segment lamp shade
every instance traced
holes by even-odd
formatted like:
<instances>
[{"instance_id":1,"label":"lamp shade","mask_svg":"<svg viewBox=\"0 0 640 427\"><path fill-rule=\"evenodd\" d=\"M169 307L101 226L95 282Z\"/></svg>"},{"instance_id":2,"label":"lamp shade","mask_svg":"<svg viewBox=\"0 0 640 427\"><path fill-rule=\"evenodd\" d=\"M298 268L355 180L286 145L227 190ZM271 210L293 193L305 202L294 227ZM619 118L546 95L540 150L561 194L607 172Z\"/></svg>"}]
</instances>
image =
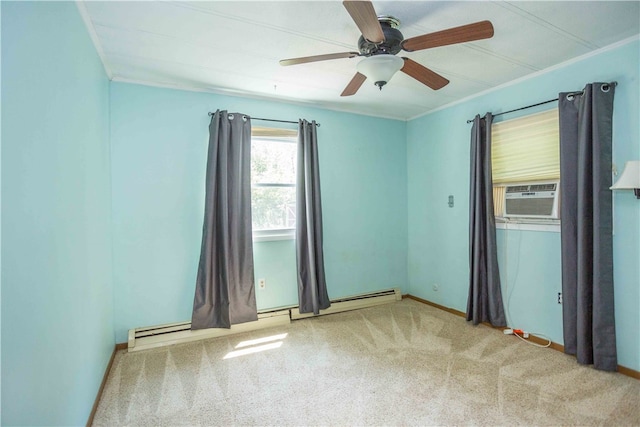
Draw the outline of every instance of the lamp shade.
<instances>
[{"instance_id":1,"label":"lamp shade","mask_svg":"<svg viewBox=\"0 0 640 427\"><path fill-rule=\"evenodd\" d=\"M389 54L382 54L368 57L360 61L357 65L358 72L364 75L369 79L373 81L375 85L381 89L392 77L392 76L404 66L404 62L402 58Z\"/></svg>"},{"instance_id":2,"label":"lamp shade","mask_svg":"<svg viewBox=\"0 0 640 427\"><path fill-rule=\"evenodd\" d=\"M640 161L627 161L623 171L618 179L610 189L615 190L634 190L637 197L640 197Z\"/></svg>"}]
</instances>

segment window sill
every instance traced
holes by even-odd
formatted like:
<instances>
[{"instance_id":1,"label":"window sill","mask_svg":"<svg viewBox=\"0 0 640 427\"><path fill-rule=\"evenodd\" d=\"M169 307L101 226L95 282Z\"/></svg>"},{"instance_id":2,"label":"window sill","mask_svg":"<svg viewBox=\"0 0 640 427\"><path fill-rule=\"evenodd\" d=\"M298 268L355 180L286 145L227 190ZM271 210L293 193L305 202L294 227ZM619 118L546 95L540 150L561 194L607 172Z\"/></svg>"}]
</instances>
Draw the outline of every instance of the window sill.
<instances>
[{"instance_id":1,"label":"window sill","mask_svg":"<svg viewBox=\"0 0 640 427\"><path fill-rule=\"evenodd\" d=\"M279 229L277 230L258 230L253 232L253 242L277 241L282 240L295 240L295 229Z\"/></svg>"},{"instance_id":2,"label":"window sill","mask_svg":"<svg viewBox=\"0 0 640 427\"><path fill-rule=\"evenodd\" d=\"M560 232L560 219L535 219L531 218L525 219L511 219L496 217L496 229L511 230L529 231L552 232Z\"/></svg>"}]
</instances>

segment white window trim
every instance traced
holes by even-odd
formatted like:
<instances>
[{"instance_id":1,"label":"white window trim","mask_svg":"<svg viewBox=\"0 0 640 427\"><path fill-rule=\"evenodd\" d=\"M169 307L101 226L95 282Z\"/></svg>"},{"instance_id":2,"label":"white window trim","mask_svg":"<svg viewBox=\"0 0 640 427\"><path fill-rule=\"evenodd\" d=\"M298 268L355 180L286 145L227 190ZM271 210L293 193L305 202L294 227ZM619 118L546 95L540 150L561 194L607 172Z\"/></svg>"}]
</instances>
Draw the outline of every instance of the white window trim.
<instances>
[{"instance_id":1,"label":"white window trim","mask_svg":"<svg viewBox=\"0 0 640 427\"><path fill-rule=\"evenodd\" d=\"M285 240L295 240L295 228L289 228L287 229L280 229L258 230L253 230L253 241L256 242L274 241Z\"/></svg>"},{"instance_id":2,"label":"white window trim","mask_svg":"<svg viewBox=\"0 0 640 427\"><path fill-rule=\"evenodd\" d=\"M553 232L559 233L561 230L561 219L545 219L523 218L519 219L500 217L495 218L496 229L511 230L530 231Z\"/></svg>"}]
</instances>

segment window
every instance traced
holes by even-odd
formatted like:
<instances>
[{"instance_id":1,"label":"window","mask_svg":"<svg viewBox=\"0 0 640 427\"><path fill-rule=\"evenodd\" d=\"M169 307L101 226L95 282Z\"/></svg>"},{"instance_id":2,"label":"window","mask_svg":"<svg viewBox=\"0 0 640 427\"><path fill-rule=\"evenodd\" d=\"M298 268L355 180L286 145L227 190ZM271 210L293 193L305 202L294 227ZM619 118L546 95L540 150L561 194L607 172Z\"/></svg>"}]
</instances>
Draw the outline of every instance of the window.
<instances>
[{"instance_id":1,"label":"window","mask_svg":"<svg viewBox=\"0 0 640 427\"><path fill-rule=\"evenodd\" d=\"M558 223L558 219L552 220L531 214L530 218L524 215L506 219L506 210L505 201L511 197L519 197L515 193L520 187L526 189L521 192L525 197L534 191L529 189L549 190L554 182L556 195L560 177L559 158L559 130L558 109L552 109L547 111L492 124L492 163L494 208L495 216L499 222L512 221L523 223ZM547 198L540 197L526 201L526 206L533 206L537 203L548 203Z\"/></svg>"},{"instance_id":2,"label":"window","mask_svg":"<svg viewBox=\"0 0 640 427\"><path fill-rule=\"evenodd\" d=\"M294 237L296 208L296 193L295 189L297 153L297 130L254 127L252 131L251 163L252 201L252 221L254 240L269 240L290 239Z\"/></svg>"}]
</instances>

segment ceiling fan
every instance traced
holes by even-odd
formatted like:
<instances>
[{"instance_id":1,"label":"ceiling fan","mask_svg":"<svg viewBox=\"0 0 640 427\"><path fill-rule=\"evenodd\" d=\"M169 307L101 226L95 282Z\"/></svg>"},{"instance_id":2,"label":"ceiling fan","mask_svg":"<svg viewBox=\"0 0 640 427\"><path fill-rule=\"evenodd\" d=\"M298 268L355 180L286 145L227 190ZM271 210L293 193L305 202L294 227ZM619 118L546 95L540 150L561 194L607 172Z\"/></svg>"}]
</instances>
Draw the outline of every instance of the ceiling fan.
<instances>
[{"instance_id":1,"label":"ceiling fan","mask_svg":"<svg viewBox=\"0 0 640 427\"><path fill-rule=\"evenodd\" d=\"M381 89L397 71L401 71L434 90L440 89L448 84L449 80L409 58L395 56L402 50L410 52L448 45L484 39L493 37L494 31L492 23L487 20L406 39L398 29L401 21L391 16L377 16L371 1L355 0L346 0L342 2L362 34L358 42L358 52L353 51L280 60L280 64L286 66L320 61L363 56L365 58L357 64L357 72L340 96L350 96L355 94L368 77Z\"/></svg>"}]
</instances>

